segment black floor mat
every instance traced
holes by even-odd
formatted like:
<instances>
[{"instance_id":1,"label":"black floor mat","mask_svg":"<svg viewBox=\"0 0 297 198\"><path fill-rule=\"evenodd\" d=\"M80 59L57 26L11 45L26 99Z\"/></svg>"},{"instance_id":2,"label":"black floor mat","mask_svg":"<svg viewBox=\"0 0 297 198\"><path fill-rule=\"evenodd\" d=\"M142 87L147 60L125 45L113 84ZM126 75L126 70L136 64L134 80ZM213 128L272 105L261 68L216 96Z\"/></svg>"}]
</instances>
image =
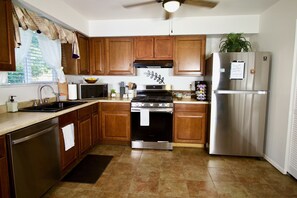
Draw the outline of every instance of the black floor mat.
<instances>
[{"instance_id":1,"label":"black floor mat","mask_svg":"<svg viewBox=\"0 0 297 198\"><path fill-rule=\"evenodd\" d=\"M62 181L74 182L85 183L95 183L104 171L107 166L112 159L112 156L98 155L87 155L77 166L62 179Z\"/></svg>"}]
</instances>

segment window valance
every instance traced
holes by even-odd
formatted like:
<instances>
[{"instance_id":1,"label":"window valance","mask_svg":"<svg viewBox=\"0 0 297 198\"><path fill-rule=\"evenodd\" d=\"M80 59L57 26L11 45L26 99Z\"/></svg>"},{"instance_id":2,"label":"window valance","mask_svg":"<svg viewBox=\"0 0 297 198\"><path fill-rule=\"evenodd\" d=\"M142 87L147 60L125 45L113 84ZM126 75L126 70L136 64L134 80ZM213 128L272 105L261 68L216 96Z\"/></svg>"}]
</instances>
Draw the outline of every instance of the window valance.
<instances>
[{"instance_id":1,"label":"window valance","mask_svg":"<svg viewBox=\"0 0 297 198\"><path fill-rule=\"evenodd\" d=\"M75 33L62 27L59 25L52 22L45 18L39 16L35 13L31 11L24 8L22 8L14 4L13 9L13 18L15 33L15 43L18 48L21 44L21 40L20 36L19 27L20 27L24 30L31 29L29 30L40 32L42 33L50 39L53 40L59 39L61 43L68 43L72 44L72 50L73 58L79 58L80 54L79 53L79 49L77 37Z\"/></svg>"}]
</instances>

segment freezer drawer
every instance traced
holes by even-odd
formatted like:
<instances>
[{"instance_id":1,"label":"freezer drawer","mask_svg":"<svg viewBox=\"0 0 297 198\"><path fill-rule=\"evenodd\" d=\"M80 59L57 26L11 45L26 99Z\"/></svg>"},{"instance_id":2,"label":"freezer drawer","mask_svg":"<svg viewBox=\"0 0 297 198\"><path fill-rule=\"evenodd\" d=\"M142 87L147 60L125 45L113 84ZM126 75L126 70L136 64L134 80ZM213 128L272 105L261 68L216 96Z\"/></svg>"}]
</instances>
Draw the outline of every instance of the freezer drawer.
<instances>
[{"instance_id":1,"label":"freezer drawer","mask_svg":"<svg viewBox=\"0 0 297 198\"><path fill-rule=\"evenodd\" d=\"M214 91L212 94L211 117L209 152L210 154L227 155L248 156L263 157L264 139L266 123L267 91L256 92L258 91L235 91L231 92L225 91Z\"/></svg>"}]
</instances>

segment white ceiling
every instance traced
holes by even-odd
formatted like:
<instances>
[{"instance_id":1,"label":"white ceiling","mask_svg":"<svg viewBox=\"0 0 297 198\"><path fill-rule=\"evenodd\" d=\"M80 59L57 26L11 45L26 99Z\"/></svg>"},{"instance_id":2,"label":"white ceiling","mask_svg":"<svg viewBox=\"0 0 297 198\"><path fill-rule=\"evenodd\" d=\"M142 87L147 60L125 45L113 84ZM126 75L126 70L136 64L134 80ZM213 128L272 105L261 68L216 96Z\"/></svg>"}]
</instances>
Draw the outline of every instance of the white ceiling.
<instances>
[{"instance_id":1,"label":"white ceiling","mask_svg":"<svg viewBox=\"0 0 297 198\"><path fill-rule=\"evenodd\" d=\"M152 0L82 0L62 0L67 4L75 10L81 14L88 20L97 20L120 19L129 19L152 18L163 18L163 10L162 5L158 3L136 7L127 9L122 7L122 5L151 1ZM175 14L174 12L174 17L178 18L183 17L190 17L213 16L242 15L257 15L262 13L271 6L279 0L212 0L220 3L216 7L211 9L192 6L183 4L179 10Z\"/></svg>"}]
</instances>

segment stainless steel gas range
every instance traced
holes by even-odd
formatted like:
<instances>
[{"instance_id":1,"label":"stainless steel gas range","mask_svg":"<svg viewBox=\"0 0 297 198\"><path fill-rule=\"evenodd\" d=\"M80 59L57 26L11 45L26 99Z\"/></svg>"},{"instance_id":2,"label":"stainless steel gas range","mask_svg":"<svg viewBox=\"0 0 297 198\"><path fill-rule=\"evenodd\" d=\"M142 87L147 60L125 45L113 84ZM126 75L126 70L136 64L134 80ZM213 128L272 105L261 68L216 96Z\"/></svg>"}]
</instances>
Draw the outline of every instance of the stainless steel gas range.
<instances>
[{"instance_id":1,"label":"stainless steel gas range","mask_svg":"<svg viewBox=\"0 0 297 198\"><path fill-rule=\"evenodd\" d=\"M173 99L171 89L168 89L168 86L162 85L145 85L143 89L137 91L137 97L134 97L131 102L131 148L154 149L172 150L172 135L173 113Z\"/></svg>"}]
</instances>

